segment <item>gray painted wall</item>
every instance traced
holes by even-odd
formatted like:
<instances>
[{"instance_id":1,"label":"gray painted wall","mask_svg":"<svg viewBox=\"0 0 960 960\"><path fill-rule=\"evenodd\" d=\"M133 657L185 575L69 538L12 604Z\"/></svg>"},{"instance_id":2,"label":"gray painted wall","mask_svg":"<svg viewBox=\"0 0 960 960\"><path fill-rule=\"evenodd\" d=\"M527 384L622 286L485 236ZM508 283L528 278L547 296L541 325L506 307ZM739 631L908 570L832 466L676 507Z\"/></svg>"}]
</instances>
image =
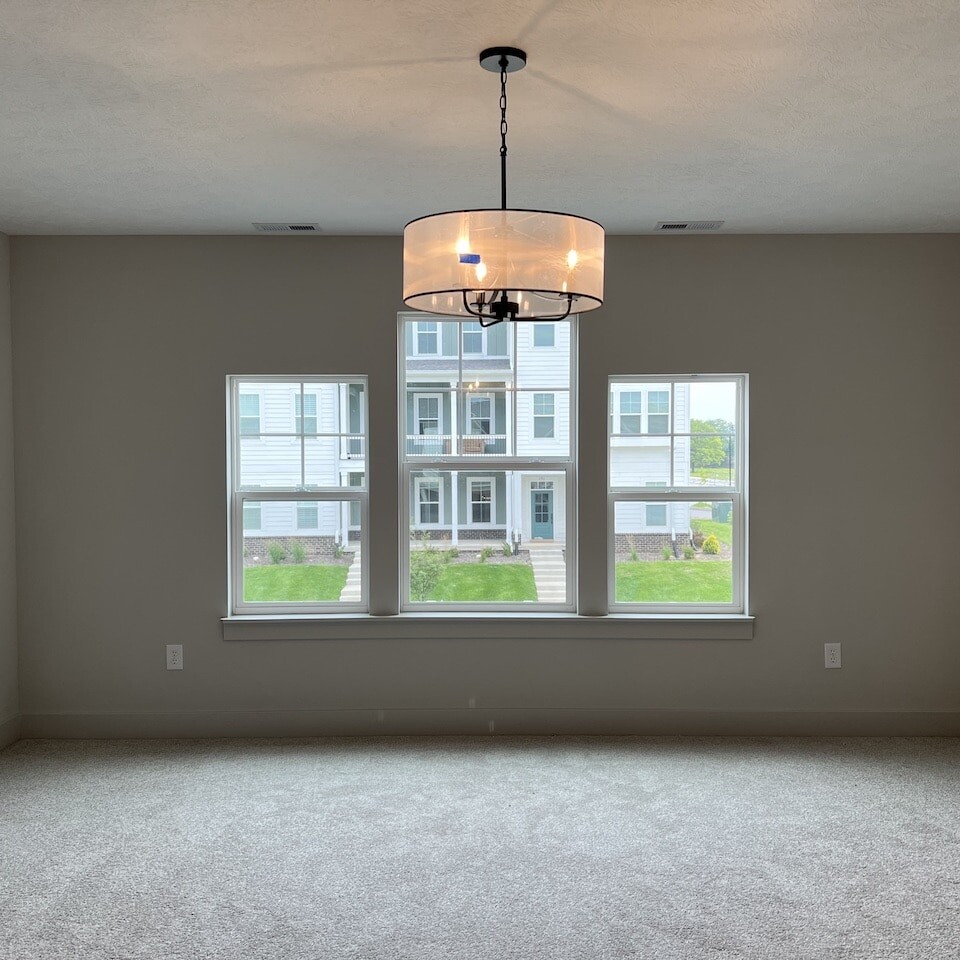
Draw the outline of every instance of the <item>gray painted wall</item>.
<instances>
[{"instance_id":1,"label":"gray painted wall","mask_svg":"<svg viewBox=\"0 0 960 960\"><path fill-rule=\"evenodd\" d=\"M8 238L0 233L0 746L15 736L19 713L17 623L14 487L14 458L11 321L10 314L10 247Z\"/></svg>"},{"instance_id":2,"label":"gray painted wall","mask_svg":"<svg viewBox=\"0 0 960 960\"><path fill-rule=\"evenodd\" d=\"M145 714L358 709L459 710L473 697L479 707L608 710L848 712L960 712L960 479L958 341L960 237L953 236L610 237L605 307L583 319L581 333L581 542L593 557L605 548L605 377L612 373L748 372L751 377L751 594L757 622L753 641L510 639L492 624L485 640L423 635L411 639L226 642L218 619L225 613L224 376L229 373L366 373L370 375L372 525L379 542L368 559L387 587L372 598L375 613L394 609L397 532L396 312L400 306L401 244L399 238L14 238L13 253L22 706L25 717L61 714ZM583 611L595 614L605 598L602 564L584 562L579 576ZM822 642L843 641L843 670L824 671ZM186 670L164 671L164 644L183 642Z\"/></svg>"}]
</instances>

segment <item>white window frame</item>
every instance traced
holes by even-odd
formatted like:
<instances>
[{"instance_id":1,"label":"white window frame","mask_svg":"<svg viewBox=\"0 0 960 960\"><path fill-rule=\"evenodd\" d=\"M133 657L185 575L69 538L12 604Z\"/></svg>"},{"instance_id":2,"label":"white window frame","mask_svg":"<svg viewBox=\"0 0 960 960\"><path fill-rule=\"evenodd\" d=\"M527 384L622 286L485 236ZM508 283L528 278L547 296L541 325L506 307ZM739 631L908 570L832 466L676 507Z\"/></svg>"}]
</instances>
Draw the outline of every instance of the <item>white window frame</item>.
<instances>
[{"instance_id":1,"label":"white window frame","mask_svg":"<svg viewBox=\"0 0 960 960\"><path fill-rule=\"evenodd\" d=\"M644 408L643 399L643 391L639 390L621 390L617 397L617 421L618 427L616 432L628 436L638 436L642 435L644 431L643 412ZM624 412L623 406L625 397L635 395L639 398L638 409L635 411ZM639 429L635 432L625 433L623 429L623 417L636 417Z\"/></svg>"},{"instance_id":2,"label":"white window frame","mask_svg":"<svg viewBox=\"0 0 960 960\"><path fill-rule=\"evenodd\" d=\"M242 395L243 399L251 398L257 400L257 411L256 415L257 427L256 431L241 431L240 427L243 419L253 419L253 415L249 414L241 415L239 411L241 400L237 401L238 407L237 424L238 436L251 437L255 437L260 436L262 429L262 420L263 414L262 405L262 398L259 392L245 391Z\"/></svg>"},{"instance_id":3,"label":"white window frame","mask_svg":"<svg viewBox=\"0 0 960 960\"><path fill-rule=\"evenodd\" d=\"M415 476L414 493L414 500L416 512L416 523L412 525L414 529L434 530L445 527L443 519L444 515L444 484L442 475L435 476ZM422 521L421 509L424 503L421 498L421 490L427 486L436 486L438 494L437 501L437 523L426 523ZM432 504L433 500L428 502Z\"/></svg>"},{"instance_id":4,"label":"white window frame","mask_svg":"<svg viewBox=\"0 0 960 960\"><path fill-rule=\"evenodd\" d=\"M467 478L467 500L468 513L466 526L477 528L492 528L496 526L496 479L492 476L487 477L471 476ZM474 485L489 484L490 490L489 506L490 510L490 521L475 521L473 517L473 507L475 502L480 505L481 501L474 501Z\"/></svg>"},{"instance_id":5,"label":"white window frame","mask_svg":"<svg viewBox=\"0 0 960 960\"><path fill-rule=\"evenodd\" d=\"M659 437L671 435L673 422L673 399L674 393L672 383L668 391L656 390L646 390L646 401L644 408L643 433L650 436ZM651 395L655 393L667 393L667 411L651 411ZM650 426L650 418L666 416L667 420L667 429L663 431L653 432Z\"/></svg>"},{"instance_id":6,"label":"white window frame","mask_svg":"<svg viewBox=\"0 0 960 960\"><path fill-rule=\"evenodd\" d=\"M491 454L412 455L406 452L406 444L400 445L400 612L463 613L575 613L577 608L577 472L576 468L578 399L577 352L578 317L572 313L569 321L569 351L568 390L570 419L568 454L562 455L516 456L515 449L517 430L517 389L507 389L507 451L513 441L513 453ZM561 474L564 487L566 545L566 602L464 603L413 601L409 599L409 530L419 528L411 522L410 510L414 500L411 495L417 473L440 471L439 477L460 472L476 472L483 476L492 471L506 475L511 473L540 472ZM410 434L407 412L406 324L420 322L424 314L401 312L398 316L398 400L401 437ZM455 392L458 406L451 419L458 429L463 422L463 398L469 394L463 370L462 332L458 339L458 388ZM515 358L509 376L516 376L518 323L508 326L507 356ZM558 383L554 389L523 388L523 392L559 393L563 386ZM422 380L422 372L413 370L411 376ZM443 322L464 322L445 317ZM452 521L455 526L460 518L453 516ZM553 481L562 482L559 475Z\"/></svg>"},{"instance_id":7,"label":"white window frame","mask_svg":"<svg viewBox=\"0 0 960 960\"><path fill-rule=\"evenodd\" d=\"M287 486L243 488L240 484L240 440L253 436L268 437L274 435L262 430L262 403L261 399L261 432L257 435L241 434L239 427L239 407L240 385L249 382L264 383L299 384L302 396L305 383L324 384L360 383L365 397L368 390L368 378L364 375L321 375L299 376L257 375L231 375L226 378L226 422L228 515L227 519L228 609L232 617L305 615L365 613L369 610L369 564L361 563L361 599L356 602L327 601L307 602L244 602L243 597L243 507L247 501L270 502L360 502L360 556L369 557L369 464L364 461L364 485L359 487L343 486L309 487L303 483ZM318 434L286 433L277 434L284 436L305 436L311 440L327 437L343 438L342 432L325 433L318 430ZM363 437L369 437L367 405L363 404ZM304 468L301 457L301 475Z\"/></svg>"},{"instance_id":8,"label":"white window frame","mask_svg":"<svg viewBox=\"0 0 960 960\"><path fill-rule=\"evenodd\" d=\"M320 516L319 505L317 501L301 501L296 501L296 522L295 526L298 531L303 530L315 531L319 529L319 518ZM312 509L316 515L313 523L308 525L301 523L301 509Z\"/></svg>"},{"instance_id":9,"label":"white window frame","mask_svg":"<svg viewBox=\"0 0 960 960\"><path fill-rule=\"evenodd\" d=\"M415 392L413 396L413 414L416 427L415 436L434 436L438 438L444 437L443 426L443 394L438 392ZM437 401L437 417L421 417L419 404L421 399L432 399ZM421 427L422 423L436 418L437 426L436 433L428 434L422 432Z\"/></svg>"},{"instance_id":10,"label":"white window frame","mask_svg":"<svg viewBox=\"0 0 960 960\"><path fill-rule=\"evenodd\" d=\"M413 330L413 353L417 356L442 356L441 350L442 344L442 329L438 320L420 320L416 324ZM435 347L432 351L421 349L421 336L433 336ZM433 329L420 329L423 327L427 327L432 325Z\"/></svg>"},{"instance_id":11,"label":"white window frame","mask_svg":"<svg viewBox=\"0 0 960 960\"><path fill-rule=\"evenodd\" d=\"M307 392L302 389L294 395L294 433L312 437L318 435L320 423L320 405L319 396L314 392ZM314 414L305 413L308 396L314 400L315 410ZM305 431L304 426L308 418L316 421L315 428L312 432Z\"/></svg>"},{"instance_id":12,"label":"white window frame","mask_svg":"<svg viewBox=\"0 0 960 960\"><path fill-rule=\"evenodd\" d=\"M532 438L534 441L539 440L556 440L556 394L551 391L533 391L532 396L533 423ZM540 414L536 413L537 397L549 397L551 401L551 413L547 414ZM549 420L551 431L549 435L541 435L537 433L537 420Z\"/></svg>"},{"instance_id":13,"label":"white window frame","mask_svg":"<svg viewBox=\"0 0 960 960\"><path fill-rule=\"evenodd\" d=\"M467 396L467 410L468 414L466 426L468 427L464 435L472 437L483 436L492 436L495 432L495 401L492 393L480 393L470 392ZM474 415L473 404L478 401L489 403L489 413L485 416ZM485 432L479 432L474 429L475 420L487 420L490 428Z\"/></svg>"},{"instance_id":14,"label":"white window frame","mask_svg":"<svg viewBox=\"0 0 960 960\"><path fill-rule=\"evenodd\" d=\"M472 357L485 356L487 351L487 330L480 325L478 321L464 321L463 328L460 332L461 336L461 348L463 355ZM467 352L464 346L465 337L470 336L479 336L480 340L480 350ZM478 328L469 330L465 329L468 323L472 323Z\"/></svg>"},{"instance_id":15,"label":"white window frame","mask_svg":"<svg viewBox=\"0 0 960 960\"><path fill-rule=\"evenodd\" d=\"M746 552L748 516L748 374L632 375L608 376L607 392L610 399L614 396L613 386L622 388L624 384L653 385L669 385L670 397L669 423L671 432L651 435L669 442L670 479L662 486L659 481L642 486L614 487L610 483L613 439L648 440L647 435L619 434L619 422L608 421L607 457L608 607L610 613L669 614L679 617L694 615L748 615L748 579L749 559ZM723 604L631 603L616 601L616 560L615 509L618 502L645 502L650 500L650 486L658 486L656 501L668 503L668 530L670 525L670 504L676 502L730 502L732 507L732 602ZM734 382L736 386L736 421L737 439L734 472L737 481L735 486L674 485L676 438L691 438L691 433L674 433L677 384Z\"/></svg>"}]
</instances>

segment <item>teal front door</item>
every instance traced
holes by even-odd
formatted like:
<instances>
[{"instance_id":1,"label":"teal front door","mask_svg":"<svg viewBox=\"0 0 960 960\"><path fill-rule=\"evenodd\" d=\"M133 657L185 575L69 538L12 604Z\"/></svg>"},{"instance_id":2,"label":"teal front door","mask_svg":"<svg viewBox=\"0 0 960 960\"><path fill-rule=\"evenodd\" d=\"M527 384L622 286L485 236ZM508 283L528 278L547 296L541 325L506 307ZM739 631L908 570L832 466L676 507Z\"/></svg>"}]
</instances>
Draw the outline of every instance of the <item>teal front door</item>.
<instances>
[{"instance_id":1,"label":"teal front door","mask_svg":"<svg viewBox=\"0 0 960 960\"><path fill-rule=\"evenodd\" d=\"M553 540L554 534L553 491L549 489L534 489L532 493L532 526L531 535L533 539L544 539Z\"/></svg>"}]
</instances>

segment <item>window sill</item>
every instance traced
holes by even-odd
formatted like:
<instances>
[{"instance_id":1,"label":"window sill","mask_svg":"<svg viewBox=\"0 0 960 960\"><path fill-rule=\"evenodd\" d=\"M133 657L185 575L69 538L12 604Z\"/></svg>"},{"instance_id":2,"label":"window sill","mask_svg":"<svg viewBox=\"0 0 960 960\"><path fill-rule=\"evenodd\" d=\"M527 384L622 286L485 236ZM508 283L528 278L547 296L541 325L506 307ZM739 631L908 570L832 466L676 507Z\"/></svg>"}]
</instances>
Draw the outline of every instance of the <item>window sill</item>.
<instances>
[{"instance_id":1,"label":"window sill","mask_svg":"<svg viewBox=\"0 0 960 960\"><path fill-rule=\"evenodd\" d=\"M229 616L221 619L224 640L231 640L448 639L605 639L752 640L754 635L754 616L724 615L615 614L593 617L562 613L496 614L407 613L389 616L373 616L366 614L340 614L309 616Z\"/></svg>"}]
</instances>

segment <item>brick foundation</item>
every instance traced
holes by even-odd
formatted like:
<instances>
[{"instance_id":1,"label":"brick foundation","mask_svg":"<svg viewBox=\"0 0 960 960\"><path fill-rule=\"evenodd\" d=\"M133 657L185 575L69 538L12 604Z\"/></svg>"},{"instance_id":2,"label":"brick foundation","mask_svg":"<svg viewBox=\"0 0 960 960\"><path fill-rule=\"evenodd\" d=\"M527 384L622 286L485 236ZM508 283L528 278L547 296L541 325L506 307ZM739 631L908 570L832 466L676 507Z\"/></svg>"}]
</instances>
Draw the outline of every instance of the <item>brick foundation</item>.
<instances>
[{"instance_id":1,"label":"brick foundation","mask_svg":"<svg viewBox=\"0 0 960 960\"><path fill-rule=\"evenodd\" d=\"M665 548L669 548L675 556L682 556L683 548L691 544L689 533L678 534L675 542L668 533L630 533L630 534L615 534L615 558L620 561L629 560L633 551L642 559L660 559Z\"/></svg>"},{"instance_id":2,"label":"brick foundation","mask_svg":"<svg viewBox=\"0 0 960 960\"><path fill-rule=\"evenodd\" d=\"M277 544L286 551L286 556L282 562L287 563L294 563L293 556L294 544L299 543L306 553L306 562L322 561L327 562L339 560L348 563L349 557L338 556L337 545L334 536L288 536L258 537L244 536L244 566L253 566L268 565L272 563L269 549L272 544ZM355 533L349 544L354 545L358 542Z\"/></svg>"}]
</instances>

